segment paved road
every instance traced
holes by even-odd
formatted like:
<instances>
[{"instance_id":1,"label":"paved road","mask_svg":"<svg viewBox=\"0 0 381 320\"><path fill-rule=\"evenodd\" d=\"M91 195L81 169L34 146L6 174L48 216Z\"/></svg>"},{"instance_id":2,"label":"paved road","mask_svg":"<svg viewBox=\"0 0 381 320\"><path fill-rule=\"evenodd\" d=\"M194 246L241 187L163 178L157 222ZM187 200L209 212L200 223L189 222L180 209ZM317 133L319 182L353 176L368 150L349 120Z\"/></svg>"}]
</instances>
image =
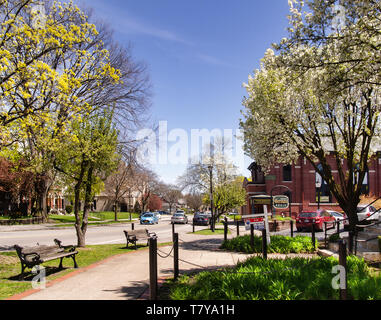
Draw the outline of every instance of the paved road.
<instances>
[{"instance_id":1,"label":"paved road","mask_svg":"<svg viewBox=\"0 0 381 320\"><path fill-rule=\"evenodd\" d=\"M74 227L55 228L48 224L43 225L15 226L0 226L0 251L8 250L16 244L23 246L29 246L36 245L37 241L41 245L45 244L52 245L54 238L58 238L65 244L77 244L76 233ZM90 245L103 244L108 244L125 243L126 241L123 230L131 230L131 223L122 223L120 224L115 224L99 226L89 226L86 235L86 244ZM172 226L170 223L170 217L162 217L159 224L147 226L138 224L138 220L134 225L136 230L146 228L156 233L160 242L168 242L172 240ZM186 225L176 224L175 229L179 234L192 231L192 226L189 224Z\"/></svg>"}]
</instances>

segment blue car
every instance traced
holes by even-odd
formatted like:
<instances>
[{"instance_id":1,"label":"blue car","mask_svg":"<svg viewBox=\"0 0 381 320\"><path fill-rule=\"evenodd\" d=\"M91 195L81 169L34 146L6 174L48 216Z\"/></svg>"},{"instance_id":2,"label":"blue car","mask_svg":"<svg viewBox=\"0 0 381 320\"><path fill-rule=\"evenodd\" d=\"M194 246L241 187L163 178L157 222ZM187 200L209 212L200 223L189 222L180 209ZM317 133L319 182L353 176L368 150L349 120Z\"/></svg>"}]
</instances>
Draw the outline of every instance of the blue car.
<instances>
[{"instance_id":1,"label":"blue car","mask_svg":"<svg viewBox=\"0 0 381 320\"><path fill-rule=\"evenodd\" d=\"M158 220L158 216L155 213L151 212L145 212L147 213L143 213L140 217L140 224L158 224L159 218Z\"/></svg>"}]
</instances>

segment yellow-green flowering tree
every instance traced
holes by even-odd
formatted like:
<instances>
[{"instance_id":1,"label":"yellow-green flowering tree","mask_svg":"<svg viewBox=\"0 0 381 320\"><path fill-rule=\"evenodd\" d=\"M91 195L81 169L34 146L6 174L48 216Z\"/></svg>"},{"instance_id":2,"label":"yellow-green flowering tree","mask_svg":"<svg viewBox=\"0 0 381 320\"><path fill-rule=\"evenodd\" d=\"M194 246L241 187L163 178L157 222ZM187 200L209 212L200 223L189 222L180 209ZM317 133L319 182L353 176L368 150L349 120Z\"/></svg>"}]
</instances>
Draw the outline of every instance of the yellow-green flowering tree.
<instances>
[{"instance_id":1,"label":"yellow-green flowering tree","mask_svg":"<svg viewBox=\"0 0 381 320\"><path fill-rule=\"evenodd\" d=\"M59 172L63 174L67 184L72 186L74 197L74 214L76 219L75 226L78 242L78 246L85 247L85 239L88 223L88 217L95 193L97 186L102 181L106 180L108 176L116 170L120 157L117 153L118 139L118 133L113 122L113 110L93 114L82 121L77 121L72 123L72 130L76 138L66 142L67 146L57 153L55 161L55 167ZM81 215L80 200L84 202L83 210Z\"/></svg>"},{"instance_id":2,"label":"yellow-green flowering tree","mask_svg":"<svg viewBox=\"0 0 381 320\"><path fill-rule=\"evenodd\" d=\"M5 4L12 8L19 8L17 15L7 26L12 25L4 30L4 46L11 55L6 55L6 65L13 66L4 68L1 84L0 128L2 133L2 151L7 157L11 152L19 153L26 158L38 177L36 187L40 196L39 209L46 216L46 196L50 186L54 181L54 174L52 167L56 151L62 149L62 141L74 138L70 130L72 121L78 121L100 106L97 100L107 86L114 85L119 81L119 71L111 65L109 53L104 47L94 24L89 23L87 16L71 3L55 3L51 6L44 5L44 24L36 24L34 19L36 12L32 10L36 3L32 1L16 2L9 1ZM30 56L30 52L39 52L39 54ZM7 12L3 15L10 17L11 13Z\"/></svg>"}]
</instances>

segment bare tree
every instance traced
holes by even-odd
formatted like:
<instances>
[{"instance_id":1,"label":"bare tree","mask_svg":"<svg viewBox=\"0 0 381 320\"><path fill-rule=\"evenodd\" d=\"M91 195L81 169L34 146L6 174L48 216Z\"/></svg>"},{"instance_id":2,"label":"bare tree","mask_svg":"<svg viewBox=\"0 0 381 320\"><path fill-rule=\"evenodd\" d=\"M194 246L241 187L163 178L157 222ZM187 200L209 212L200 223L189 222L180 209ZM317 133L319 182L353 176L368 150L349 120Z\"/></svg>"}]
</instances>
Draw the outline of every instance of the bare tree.
<instances>
[{"instance_id":1,"label":"bare tree","mask_svg":"<svg viewBox=\"0 0 381 320\"><path fill-rule=\"evenodd\" d=\"M159 183L156 192L161 198L164 201L169 204L169 211L172 212L172 210L173 206L177 204L179 199L183 196L180 190L176 186L170 185L163 183Z\"/></svg>"},{"instance_id":2,"label":"bare tree","mask_svg":"<svg viewBox=\"0 0 381 320\"><path fill-rule=\"evenodd\" d=\"M136 168L134 175L136 189L139 193L141 213L142 212L146 211L149 201L151 195L155 194L158 187L158 179L156 174L152 171L146 168Z\"/></svg>"},{"instance_id":3,"label":"bare tree","mask_svg":"<svg viewBox=\"0 0 381 320\"><path fill-rule=\"evenodd\" d=\"M119 220L118 219L117 215L118 213L118 206L119 204L127 194L131 198L131 192L134 186L134 170L131 163L127 163L120 159L117 170L115 173L108 177L105 183L105 191L107 195L111 198L114 204L114 213L115 221Z\"/></svg>"},{"instance_id":4,"label":"bare tree","mask_svg":"<svg viewBox=\"0 0 381 320\"><path fill-rule=\"evenodd\" d=\"M201 193L190 193L185 195L185 199L187 206L188 206L196 212L200 210L200 209L203 204L202 198L203 198Z\"/></svg>"}]
</instances>

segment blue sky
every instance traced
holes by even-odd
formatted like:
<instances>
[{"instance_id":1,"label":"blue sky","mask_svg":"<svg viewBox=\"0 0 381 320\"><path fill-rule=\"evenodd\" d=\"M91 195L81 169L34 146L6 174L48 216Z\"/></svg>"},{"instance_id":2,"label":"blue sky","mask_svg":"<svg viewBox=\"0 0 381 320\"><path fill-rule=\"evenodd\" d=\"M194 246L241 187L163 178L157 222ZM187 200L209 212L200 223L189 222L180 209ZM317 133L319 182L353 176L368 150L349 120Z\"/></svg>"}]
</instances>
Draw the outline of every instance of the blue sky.
<instances>
[{"instance_id":1,"label":"blue sky","mask_svg":"<svg viewBox=\"0 0 381 320\"><path fill-rule=\"evenodd\" d=\"M153 88L151 115L153 123L157 124L161 121L167 121L168 131L178 128L190 133L192 129L238 129L243 97L246 93L242 85L253 71L258 68L266 49L286 35L288 7L288 0L230 0L139 0L77 0L77 4L85 4L94 9L95 15L108 22L114 30L116 40L125 45L131 44L133 57L146 63ZM178 175L182 174L185 168L184 164L157 164L150 166L167 182L174 183ZM246 168L251 160L246 158L240 169L242 174L248 175Z\"/></svg>"}]
</instances>

